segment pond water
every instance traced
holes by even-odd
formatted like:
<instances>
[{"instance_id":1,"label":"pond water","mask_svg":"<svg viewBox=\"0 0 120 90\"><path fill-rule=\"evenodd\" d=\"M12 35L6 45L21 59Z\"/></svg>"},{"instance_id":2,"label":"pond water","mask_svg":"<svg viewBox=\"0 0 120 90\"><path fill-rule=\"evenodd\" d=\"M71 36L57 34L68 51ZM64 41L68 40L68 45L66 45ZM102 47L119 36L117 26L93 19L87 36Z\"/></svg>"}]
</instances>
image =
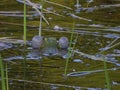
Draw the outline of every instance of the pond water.
<instances>
[{"instance_id":1,"label":"pond water","mask_svg":"<svg viewBox=\"0 0 120 90\"><path fill-rule=\"evenodd\" d=\"M39 15L28 3L27 10L27 45L28 46L24 47L23 42L23 5L22 0L1 0L0 3L0 53L2 58L5 62L4 63L8 65L8 70L9 86L10 90L23 90L21 89L28 90L106 90L106 81L104 69L104 60L106 60L107 66L107 70L109 75L109 79L112 90L120 90L120 43L119 45L120 39L120 0L94 0L89 4L86 2L87 0L75 0L50 0L45 2L43 7L44 7L43 11L45 18L49 21L49 26L43 19L42 26L42 36L45 38L56 38L58 41L60 37L64 36L68 38L70 43L71 34L74 30L72 44L73 49L72 52L74 52L69 59L67 70L67 75L64 76L66 63L68 55L68 51L66 50L60 51L58 44L55 45L51 48L43 46L45 52L50 50L52 52L58 48L58 50L61 54L60 56L56 55L47 55L40 54L40 50L33 50L31 46L31 41L33 36L38 35L39 25ZM30 0L36 5L39 7L39 0Z\"/></svg>"}]
</instances>

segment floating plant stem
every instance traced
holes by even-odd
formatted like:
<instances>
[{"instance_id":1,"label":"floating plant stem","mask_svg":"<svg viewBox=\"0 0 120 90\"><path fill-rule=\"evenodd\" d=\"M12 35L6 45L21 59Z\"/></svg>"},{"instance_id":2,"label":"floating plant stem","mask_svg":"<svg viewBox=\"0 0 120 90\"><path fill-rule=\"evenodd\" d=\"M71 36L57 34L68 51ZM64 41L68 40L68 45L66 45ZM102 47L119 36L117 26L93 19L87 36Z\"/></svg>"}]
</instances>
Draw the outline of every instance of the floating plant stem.
<instances>
[{"instance_id":1,"label":"floating plant stem","mask_svg":"<svg viewBox=\"0 0 120 90\"><path fill-rule=\"evenodd\" d=\"M106 81L107 85L107 89L110 90L111 90L111 87L109 78L109 74L108 73L106 60L104 58L104 68Z\"/></svg>"},{"instance_id":2,"label":"floating plant stem","mask_svg":"<svg viewBox=\"0 0 120 90\"><path fill-rule=\"evenodd\" d=\"M26 33L27 35L26 30L27 32L26 27L26 3L25 5L26 1L27 0L24 0L24 36L23 37L24 41L24 45L26 45Z\"/></svg>"},{"instance_id":3,"label":"floating plant stem","mask_svg":"<svg viewBox=\"0 0 120 90\"><path fill-rule=\"evenodd\" d=\"M6 90L6 86L5 79L4 68L4 64L3 66L1 55L0 56L0 65L1 75L2 81L1 79L2 85L2 90Z\"/></svg>"},{"instance_id":4,"label":"floating plant stem","mask_svg":"<svg viewBox=\"0 0 120 90\"><path fill-rule=\"evenodd\" d=\"M64 17L66 16L53 12L43 8L43 10L49 12L47 13L51 13L58 16Z\"/></svg>"},{"instance_id":5,"label":"floating plant stem","mask_svg":"<svg viewBox=\"0 0 120 90\"><path fill-rule=\"evenodd\" d=\"M26 25L26 0L24 0L24 43L26 46L26 33L27 35L26 30L27 32ZM26 65L25 61L26 63L26 58L24 52L25 52L25 48L24 46L24 50L23 54L25 58L25 60L23 60L23 65L24 71L24 78L23 76L24 80L26 76L25 75L26 75L25 71L26 73L25 66L26 68L25 64ZM24 81L24 90L26 90L25 83Z\"/></svg>"},{"instance_id":6,"label":"floating plant stem","mask_svg":"<svg viewBox=\"0 0 120 90\"><path fill-rule=\"evenodd\" d=\"M34 3L27 0L26 5L28 5L28 6L32 6L33 8L36 8L35 10L38 12L38 10L36 10L36 9L41 9L41 6L40 7L39 6L37 6L38 4L36 5L36 3ZM51 13L59 16L65 17L64 16L57 13L48 10L49 10L42 8L44 11L47 11L48 13ZM19 2L24 4L24 1L21 0L17 0ZM44 17L43 19L45 19ZM30 2L28 3L28 2ZM41 14L39 13L39 14ZM1 12L0 12L1 13ZM15 12L14 12L15 13ZM18 12L19 13L19 12Z\"/></svg>"},{"instance_id":7,"label":"floating plant stem","mask_svg":"<svg viewBox=\"0 0 120 90\"><path fill-rule=\"evenodd\" d=\"M117 43L113 45L111 47L109 43L109 46L104 47L107 48L107 49L100 52L101 53L102 53L112 48L114 48L119 45L120 45L120 42ZM117 40L119 39L114 39L116 40L112 41L111 45L113 43Z\"/></svg>"},{"instance_id":8,"label":"floating plant stem","mask_svg":"<svg viewBox=\"0 0 120 90\"><path fill-rule=\"evenodd\" d=\"M53 2L45 0L45 2L56 5L63 7L67 9L72 10L72 8L66 6Z\"/></svg>"},{"instance_id":9,"label":"floating plant stem","mask_svg":"<svg viewBox=\"0 0 120 90\"><path fill-rule=\"evenodd\" d=\"M64 87L73 88L75 90L75 87L79 87L81 89L85 90L89 87L83 87L72 85L59 84L53 83L40 82L34 81L25 80L19 79L12 79L12 78L9 80L18 81L23 81L30 84L39 84L47 86L53 85L59 87ZM93 89L92 87L91 90ZM42 90L43 90L43 89L42 88Z\"/></svg>"},{"instance_id":10,"label":"floating plant stem","mask_svg":"<svg viewBox=\"0 0 120 90\"><path fill-rule=\"evenodd\" d=\"M73 24L73 26L71 34L69 46L68 53L68 57L66 61L65 70L64 74L66 75L67 73L68 63L72 53L71 54L71 50L70 50L72 46L73 37L74 31L74 25L76 24Z\"/></svg>"},{"instance_id":11,"label":"floating plant stem","mask_svg":"<svg viewBox=\"0 0 120 90\"><path fill-rule=\"evenodd\" d=\"M74 43L72 50L74 50L78 39L78 33L77 33ZM74 55L74 52L71 51L71 54Z\"/></svg>"},{"instance_id":12,"label":"floating plant stem","mask_svg":"<svg viewBox=\"0 0 120 90\"><path fill-rule=\"evenodd\" d=\"M105 47L110 47L113 43L117 41L119 38L114 39L109 45L108 45Z\"/></svg>"},{"instance_id":13,"label":"floating plant stem","mask_svg":"<svg viewBox=\"0 0 120 90\"><path fill-rule=\"evenodd\" d=\"M38 13L49 26L49 23L42 13L41 13L35 4L28 0L25 0L37 11L35 12L39 12Z\"/></svg>"}]
</instances>

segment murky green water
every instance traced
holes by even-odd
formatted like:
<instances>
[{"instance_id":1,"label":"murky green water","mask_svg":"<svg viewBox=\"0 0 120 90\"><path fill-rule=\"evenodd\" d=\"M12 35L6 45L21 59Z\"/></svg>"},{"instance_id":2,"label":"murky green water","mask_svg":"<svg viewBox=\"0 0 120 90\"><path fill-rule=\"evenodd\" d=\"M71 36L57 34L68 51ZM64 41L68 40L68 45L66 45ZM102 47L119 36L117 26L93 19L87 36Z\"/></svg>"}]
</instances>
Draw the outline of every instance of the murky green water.
<instances>
[{"instance_id":1,"label":"murky green water","mask_svg":"<svg viewBox=\"0 0 120 90\"><path fill-rule=\"evenodd\" d=\"M113 48L107 49L109 44L116 39L117 39L111 46L116 44L120 42L120 2L119 0L96 0L88 5L89 9L85 0L81 0L80 2L83 8L76 12L76 7L74 7L76 0L58 0L60 1L53 0L49 0L72 8L72 10L46 2L44 5L44 8L52 11L59 15L55 15L44 11L46 17L49 22L48 26L43 20L42 27L42 36L47 37L56 37L57 41L61 36L66 36L70 39L71 31L74 24L74 41L78 33L78 36L76 44L74 49L76 53L71 57L69 62L67 71L68 77L64 77L64 72L66 63L66 59L59 56L40 56L34 57L34 55L39 55L38 52L32 50L31 45L27 45L24 49L23 42L23 4L15 0L1 0L0 3L0 42L7 42L12 44L4 44L9 46L9 48L0 47L0 52L4 60L7 60L8 68L9 86L11 90L20 90L24 89L29 90L106 90L106 84L104 70L104 63L100 55L104 55L107 62L107 66L112 90L120 90L120 50L119 45ZM39 16L29 5L27 8L27 40L30 42L33 36L38 35L39 21ZM60 31L54 30L53 29L55 25L57 25L65 30ZM39 2L36 0L31 0L34 2ZM101 54L99 53L104 50L106 50ZM8 62L9 61L15 62L14 63ZM87 72L91 70L93 72ZM80 73L74 73L78 71ZM76 16L73 18L74 14Z\"/></svg>"}]
</instances>

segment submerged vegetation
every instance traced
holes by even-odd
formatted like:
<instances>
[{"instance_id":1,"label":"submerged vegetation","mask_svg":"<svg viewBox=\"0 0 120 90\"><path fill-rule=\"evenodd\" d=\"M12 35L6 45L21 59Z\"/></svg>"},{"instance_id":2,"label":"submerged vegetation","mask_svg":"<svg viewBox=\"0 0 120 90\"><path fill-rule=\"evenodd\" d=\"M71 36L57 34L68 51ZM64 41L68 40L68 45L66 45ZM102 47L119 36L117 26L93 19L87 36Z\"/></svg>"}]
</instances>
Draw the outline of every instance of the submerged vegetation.
<instances>
[{"instance_id":1,"label":"submerged vegetation","mask_svg":"<svg viewBox=\"0 0 120 90\"><path fill-rule=\"evenodd\" d=\"M119 26L120 18L119 12L120 10L120 0L58 0L11 0L11 4L8 0L2 0L0 6L0 51L1 57L0 55L1 85L2 90L11 90L15 89L20 90L24 89L25 90L67 90L65 89L76 90L120 90L120 81L119 77L120 71L120 47L119 49L120 41L120 24Z\"/></svg>"}]
</instances>

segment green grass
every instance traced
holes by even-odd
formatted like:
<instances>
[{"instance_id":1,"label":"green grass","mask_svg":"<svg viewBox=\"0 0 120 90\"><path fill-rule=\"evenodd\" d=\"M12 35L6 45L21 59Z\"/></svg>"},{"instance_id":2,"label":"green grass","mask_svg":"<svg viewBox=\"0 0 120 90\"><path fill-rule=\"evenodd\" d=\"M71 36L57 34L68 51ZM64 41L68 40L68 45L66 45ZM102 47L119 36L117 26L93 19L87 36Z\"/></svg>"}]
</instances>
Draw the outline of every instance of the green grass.
<instances>
[{"instance_id":1,"label":"green grass","mask_svg":"<svg viewBox=\"0 0 120 90\"><path fill-rule=\"evenodd\" d=\"M107 68L107 63L105 59L104 60L104 65L105 77L107 86L106 84L106 86L108 90L111 90L110 79L109 78L109 74Z\"/></svg>"},{"instance_id":2,"label":"green grass","mask_svg":"<svg viewBox=\"0 0 120 90\"><path fill-rule=\"evenodd\" d=\"M27 32L26 23L26 6L25 1L27 0L24 0L24 23L23 21L24 25L24 32L23 37L24 41L24 45L26 45L26 36Z\"/></svg>"},{"instance_id":3,"label":"green grass","mask_svg":"<svg viewBox=\"0 0 120 90\"><path fill-rule=\"evenodd\" d=\"M68 55L69 55L66 61L65 69L64 73L66 76L67 72L68 64L72 53L70 49L73 48L75 47L74 44L72 48L72 44L74 33L74 25L73 23L73 28L71 32L70 42L69 45L70 48L68 51ZM108 89L111 90L110 82L109 79L109 75L107 69L107 63L105 59L104 61L104 65L105 75L107 86ZM24 2L24 43L26 46L26 36L27 32L26 25L26 5ZM39 32L39 36L41 36L42 22L42 17L40 17L40 21ZM24 61L24 80L26 76L25 75L25 71L26 73L25 68L26 65ZM42 7L43 9L44 1L45 0L41 0L42 4ZM4 73L2 71L1 73L2 75L2 72L4 77ZM68 0L63 0L66 1ZM42 13L42 8L41 11ZM3 90L5 90L4 88ZM25 1L26 0L24 0L24 1ZM88 6L87 5L87 7L88 7ZM111 46L111 48L112 48L112 47ZM7 74L6 75L7 77ZM4 82L3 83L4 85Z\"/></svg>"},{"instance_id":4,"label":"green grass","mask_svg":"<svg viewBox=\"0 0 120 90\"><path fill-rule=\"evenodd\" d=\"M2 90L6 90L6 85L5 78L4 67L1 56L0 54L0 65L1 75L2 81L1 79L2 85Z\"/></svg>"},{"instance_id":5,"label":"green grass","mask_svg":"<svg viewBox=\"0 0 120 90\"><path fill-rule=\"evenodd\" d=\"M65 69L64 74L66 75L67 74L67 70L69 61L70 58L72 53L71 48L72 46L73 36L75 32L74 31L74 27L75 23L73 23L73 27L71 32L73 32L71 34L69 46L68 53L68 57L66 61Z\"/></svg>"},{"instance_id":6,"label":"green grass","mask_svg":"<svg viewBox=\"0 0 120 90\"><path fill-rule=\"evenodd\" d=\"M42 29L42 14L40 17L39 30L39 36L41 36L41 35L42 31L41 33ZM41 14L43 11L43 7L45 3L44 0L40 0L42 1L40 2L42 6L41 10Z\"/></svg>"},{"instance_id":7,"label":"green grass","mask_svg":"<svg viewBox=\"0 0 120 90\"><path fill-rule=\"evenodd\" d=\"M25 4L26 0L24 0L24 34L23 39L24 37L24 42L25 48L24 46L24 50L23 54L25 52L26 46L26 42L27 38L26 40L27 33L26 22L27 22L26 19L26 2ZM23 72L24 76L23 78L25 81L26 75L26 58L24 54L23 55L25 58L25 60L23 60L23 65L24 69L23 67L24 71L23 69L24 74ZM24 81L23 86L24 84L24 90L26 90L26 86Z\"/></svg>"}]
</instances>

